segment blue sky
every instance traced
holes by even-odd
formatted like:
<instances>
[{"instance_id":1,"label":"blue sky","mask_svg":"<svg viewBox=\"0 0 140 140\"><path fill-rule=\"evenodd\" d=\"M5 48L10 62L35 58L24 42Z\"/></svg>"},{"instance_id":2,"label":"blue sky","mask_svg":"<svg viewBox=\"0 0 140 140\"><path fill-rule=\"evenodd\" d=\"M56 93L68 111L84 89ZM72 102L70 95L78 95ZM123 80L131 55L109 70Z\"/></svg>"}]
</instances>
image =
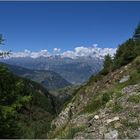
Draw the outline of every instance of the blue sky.
<instances>
[{"instance_id":1,"label":"blue sky","mask_svg":"<svg viewBox=\"0 0 140 140\"><path fill-rule=\"evenodd\" d=\"M131 37L135 27L140 20L140 2L76 2L69 2L0 2L0 33L2 33L6 39L5 44L5 48L14 51L21 51L27 49L34 51L38 51L44 49L46 49L50 51L54 48L61 48L62 51L75 49L75 47L82 46L90 47L93 44L98 44L99 47L117 47L121 43L130 37Z\"/></svg>"}]
</instances>

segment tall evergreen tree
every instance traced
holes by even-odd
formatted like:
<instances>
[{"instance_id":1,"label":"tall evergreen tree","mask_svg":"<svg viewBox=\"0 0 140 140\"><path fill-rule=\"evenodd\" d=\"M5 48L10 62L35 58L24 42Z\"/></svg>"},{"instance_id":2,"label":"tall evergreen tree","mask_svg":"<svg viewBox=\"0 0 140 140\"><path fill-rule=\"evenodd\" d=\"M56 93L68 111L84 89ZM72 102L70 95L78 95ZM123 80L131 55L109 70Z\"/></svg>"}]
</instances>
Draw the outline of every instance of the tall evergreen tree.
<instances>
[{"instance_id":1,"label":"tall evergreen tree","mask_svg":"<svg viewBox=\"0 0 140 140\"><path fill-rule=\"evenodd\" d=\"M140 21L136 28L134 32L133 38L135 41L140 40Z\"/></svg>"},{"instance_id":2,"label":"tall evergreen tree","mask_svg":"<svg viewBox=\"0 0 140 140\"><path fill-rule=\"evenodd\" d=\"M103 66L103 71L102 69L101 74L106 74L112 71L113 61L110 55L109 54L105 56L105 58Z\"/></svg>"},{"instance_id":3,"label":"tall evergreen tree","mask_svg":"<svg viewBox=\"0 0 140 140\"><path fill-rule=\"evenodd\" d=\"M5 57L9 55L10 53L10 51L2 51L4 52L0 52L0 57ZM1 45L5 44L3 42L6 40L4 39L2 34L0 34L0 45Z\"/></svg>"},{"instance_id":4,"label":"tall evergreen tree","mask_svg":"<svg viewBox=\"0 0 140 140\"><path fill-rule=\"evenodd\" d=\"M132 39L127 40L126 42L119 46L119 47L115 55L114 60L114 69L118 68L129 63L130 62L137 56L135 50L135 41Z\"/></svg>"}]
</instances>

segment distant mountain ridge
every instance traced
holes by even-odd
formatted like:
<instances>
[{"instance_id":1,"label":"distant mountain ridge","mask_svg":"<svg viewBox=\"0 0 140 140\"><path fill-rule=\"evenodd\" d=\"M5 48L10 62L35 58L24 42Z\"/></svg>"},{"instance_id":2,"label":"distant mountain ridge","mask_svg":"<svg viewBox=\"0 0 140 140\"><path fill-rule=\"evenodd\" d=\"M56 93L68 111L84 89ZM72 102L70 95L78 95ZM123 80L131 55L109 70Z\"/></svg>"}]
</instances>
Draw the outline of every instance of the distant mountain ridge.
<instances>
[{"instance_id":1,"label":"distant mountain ridge","mask_svg":"<svg viewBox=\"0 0 140 140\"><path fill-rule=\"evenodd\" d=\"M96 74L102 69L103 59L96 57L90 57L92 56L84 57L76 57L76 59L74 59L66 57L62 58L61 56L50 56L48 57L37 57L39 58L23 57L12 58L1 60L1 61L8 64L20 66L30 69L44 70L48 70L53 71L61 75L65 79L69 82L73 84L80 84L88 80L89 77Z\"/></svg>"},{"instance_id":2,"label":"distant mountain ridge","mask_svg":"<svg viewBox=\"0 0 140 140\"><path fill-rule=\"evenodd\" d=\"M39 83L48 89L54 89L63 88L67 86L69 86L72 84L70 83L58 74L55 72L47 70L34 70L28 69L18 66L11 65L7 64L3 64L7 66L10 71L17 75L25 78L30 79Z\"/></svg>"}]
</instances>

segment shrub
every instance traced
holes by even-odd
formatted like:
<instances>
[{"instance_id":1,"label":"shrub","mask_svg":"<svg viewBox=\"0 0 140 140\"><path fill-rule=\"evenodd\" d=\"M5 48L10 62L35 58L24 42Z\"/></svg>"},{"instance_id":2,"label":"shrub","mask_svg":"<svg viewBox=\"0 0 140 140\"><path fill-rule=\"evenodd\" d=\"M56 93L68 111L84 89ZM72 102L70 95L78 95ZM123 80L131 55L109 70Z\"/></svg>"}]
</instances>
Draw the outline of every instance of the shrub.
<instances>
[{"instance_id":1,"label":"shrub","mask_svg":"<svg viewBox=\"0 0 140 140\"><path fill-rule=\"evenodd\" d=\"M102 106L102 102L100 98L95 98L97 99L93 99L91 103L90 103L84 108L83 112L91 113L95 111L101 107Z\"/></svg>"},{"instance_id":2,"label":"shrub","mask_svg":"<svg viewBox=\"0 0 140 140\"><path fill-rule=\"evenodd\" d=\"M106 104L110 99L110 97L109 93L104 93L102 96L102 104Z\"/></svg>"},{"instance_id":3,"label":"shrub","mask_svg":"<svg viewBox=\"0 0 140 140\"><path fill-rule=\"evenodd\" d=\"M78 127L72 127L74 128L69 127L68 132L66 136L63 137L66 139L73 139L76 133L80 132L84 130L84 127L82 126Z\"/></svg>"},{"instance_id":4,"label":"shrub","mask_svg":"<svg viewBox=\"0 0 140 140\"><path fill-rule=\"evenodd\" d=\"M129 120L125 120L122 122L123 124L127 129L130 128L135 130L138 129L140 124L135 122L131 123L133 122L129 122Z\"/></svg>"},{"instance_id":5,"label":"shrub","mask_svg":"<svg viewBox=\"0 0 140 140\"><path fill-rule=\"evenodd\" d=\"M92 113L93 112L105 105L110 99L110 93L105 93L100 96L97 96L93 98L91 102L86 106L82 112Z\"/></svg>"},{"instance_id":6,"label":"shrub","mask_svg":"<svg viewBox=\"0 0 140 140\"><path fill-rule=\"evenodd\" d=\"M112 112L116 113L121 111L123 109L121 105L117 103L115 103L112 109Z\"/></svg>"},{"instance_id":7,"label":"shrub","mask_svg":"<svg viewBox=\"0 0 140 140\"><path fill-rule=\"evenodd\" d=\"M100 79L101 81L102 75L100 73L96 75L90 77L89 82L89 83L98 82Z\"/></svg>"},{"instance_id":8,"label":"shrub","mask_svg":"<svg viewBox=\"0 0 140 140\"><path fill-rule=\"evenodd\" d=\"M128 101L135 103L139 103L140 101L140 95L131 95L128 99Z\"/></svg>"}]
</instances>

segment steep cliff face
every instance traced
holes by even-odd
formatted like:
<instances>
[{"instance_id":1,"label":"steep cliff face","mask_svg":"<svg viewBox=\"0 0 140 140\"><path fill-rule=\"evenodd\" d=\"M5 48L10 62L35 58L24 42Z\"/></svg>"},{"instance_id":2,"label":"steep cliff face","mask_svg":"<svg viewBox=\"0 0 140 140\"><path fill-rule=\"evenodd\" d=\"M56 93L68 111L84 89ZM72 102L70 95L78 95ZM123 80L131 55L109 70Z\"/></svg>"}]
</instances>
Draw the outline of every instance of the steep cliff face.
<instances>
[{"instance_id":1,"label":"steep cliff face","mask_svg":"<svg viewBox=\"0 0 140 140\"><path fill-rule=\"evenodd\" d=\"M52 127L49 136L51 138L64 138L87 139L91 138L96 139L100 139L104 138L106 139L129 138L140 138L140 114L139 116L140 108L140 57L137 57L133 62L105 76L99 76L98 78L92 77L87 84L77 90L76 95L72 99L62 111L52 122L51 127Z\"/></svg>"}]
</instances>

